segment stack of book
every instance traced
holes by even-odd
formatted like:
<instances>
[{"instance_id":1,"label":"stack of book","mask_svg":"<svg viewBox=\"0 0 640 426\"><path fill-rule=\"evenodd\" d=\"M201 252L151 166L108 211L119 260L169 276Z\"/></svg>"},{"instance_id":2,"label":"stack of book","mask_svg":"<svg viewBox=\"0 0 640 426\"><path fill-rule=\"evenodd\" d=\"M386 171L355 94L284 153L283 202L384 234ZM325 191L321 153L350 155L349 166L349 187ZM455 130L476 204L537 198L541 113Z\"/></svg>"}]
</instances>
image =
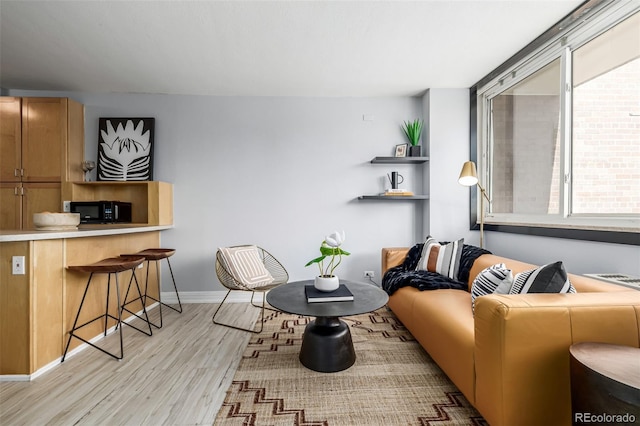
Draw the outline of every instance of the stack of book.
<instances>
[{"instance_id":1,"label":"stack of book","mask_svg":"<svg viewBox=\"0 0 640 426\"><path fill-rule=\"evenodd\" d=\"M414 194L413 192L402 189L388 189L381 195L390 196L413 196Z\"/></svg>"},{"instance_id":2,"label":"stack of book","mask_svg":"<svg viewBox=\"0 0 640 426\"><path fill-rule=\"evenodd\" d=\"M340 284L338 289L334 291L330 292L323 292L318 290L312 285L305 285L305 292L307 300L307 303L334 302L349 301L353 301L354 299L353 295L349 289L344 284Z\"/></svg>"}]
</instances>

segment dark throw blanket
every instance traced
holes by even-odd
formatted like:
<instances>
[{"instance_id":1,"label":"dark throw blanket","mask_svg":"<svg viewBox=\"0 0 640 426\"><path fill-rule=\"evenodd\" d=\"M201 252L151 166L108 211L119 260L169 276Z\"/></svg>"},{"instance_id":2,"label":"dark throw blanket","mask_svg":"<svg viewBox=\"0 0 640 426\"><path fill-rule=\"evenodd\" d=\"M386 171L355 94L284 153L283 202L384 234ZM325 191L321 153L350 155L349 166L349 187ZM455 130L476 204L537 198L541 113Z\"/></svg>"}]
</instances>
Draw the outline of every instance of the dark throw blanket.
<instances>
[{"instance_id":1,"label":"dark throw blanket","mask_svg":"<svg viewBox=\"0 0 640 426\"><path fill-rule=\"evenodd\" d=\"M403 263L395 267L390 268L385 274L382 281L382 288L390 295L394 293L399 288L407 286L412 286L422 291L426 290L445 289L454 289L467 290L470 270L475 260L483 254L491 254L491 252L475 246L469 245L463 245L458 274L458 280L454 280L437 273L422 270L416 271L415 269L419 261L424 243L419 243L412 247L409 251Z\"/></svg>"}]
</instances>

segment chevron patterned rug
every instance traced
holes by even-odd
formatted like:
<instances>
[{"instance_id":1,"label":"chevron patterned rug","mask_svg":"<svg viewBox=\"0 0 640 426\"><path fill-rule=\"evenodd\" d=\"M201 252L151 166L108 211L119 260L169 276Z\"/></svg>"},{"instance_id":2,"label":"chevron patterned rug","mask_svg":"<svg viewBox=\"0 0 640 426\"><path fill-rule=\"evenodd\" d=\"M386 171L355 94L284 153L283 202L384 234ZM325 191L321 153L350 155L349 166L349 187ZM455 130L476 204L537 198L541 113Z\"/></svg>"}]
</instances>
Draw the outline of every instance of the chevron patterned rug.
<instances>
[{"instance_id":1,"label":"chevron patterned rug","mask_svg":"<svg viewBox=\"0 0 640 426\"><path fill-rule=\"evenodd\" d=\"M298 425L302 426L407 425L435 426L440 425L488 425L390 311L386 307L374 312L342 319L350 326L357 358L355 364L347 370L335 373L317 373L302 366L298 358L304 328L311 318L280 313L273 313L265 318L264 331L251 339L214 424L219 425Z\"/></svg>"}]
</instances>

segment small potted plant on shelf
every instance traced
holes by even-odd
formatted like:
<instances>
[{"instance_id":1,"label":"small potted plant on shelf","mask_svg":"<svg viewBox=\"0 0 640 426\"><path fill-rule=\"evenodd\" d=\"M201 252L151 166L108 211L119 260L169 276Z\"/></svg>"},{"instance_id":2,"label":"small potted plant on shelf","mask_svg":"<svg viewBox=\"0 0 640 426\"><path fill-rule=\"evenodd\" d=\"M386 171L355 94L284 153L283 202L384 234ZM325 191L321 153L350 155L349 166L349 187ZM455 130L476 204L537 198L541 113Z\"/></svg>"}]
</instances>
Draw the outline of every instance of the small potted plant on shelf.
<instances>
[{"instance_id":1,"label":"small potted plant on shelf","mask_svg":"<svg viewBox=\"0 0 640 426\"><path fill-rule=\"evenodd\" d=\"M314 284L315 288L321 291L328 292L338 289L339 285L339 278L333 272L341 262L343 256L347 256L351 254L340 247L345 239L345 235L344 231L340 232L337 231L327 236L326 236L320 247L321 256L310 261L304 266L309 266L315 263L318 265L320 273L315 279ZM331 259L324 264L327 258Z\"/></svg>"},{"instance_id":2,"label":"small potted plant on shelf","mask_svg":"<svg viewBox=\"0 0 640 426\"><path fill-rule=\"evenodd\" d=\"M422 133L422 129L424 124L423 120L416 119L413 122L409 121L404 122L403 130L408 139L411 146L409 148L409 155L413 157L419 157L421 154L421 146L419 145L419 141Z\"/></svg>"}]
</instances>

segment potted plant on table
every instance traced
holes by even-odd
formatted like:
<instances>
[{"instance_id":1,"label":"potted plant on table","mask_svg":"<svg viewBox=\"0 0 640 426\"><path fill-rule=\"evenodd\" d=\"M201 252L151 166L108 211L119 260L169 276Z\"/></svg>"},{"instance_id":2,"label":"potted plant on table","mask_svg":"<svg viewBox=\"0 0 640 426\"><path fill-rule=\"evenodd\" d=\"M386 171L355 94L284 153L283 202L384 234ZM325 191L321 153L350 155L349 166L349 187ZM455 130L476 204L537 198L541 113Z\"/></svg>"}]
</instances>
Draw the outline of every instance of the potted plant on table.
<instances>
[{"instance_id":1,"label":"potted plant on table","mask_svg":"<svg viewBox=\"0 0 640 426\"><path fill-rule=\"evenodd\" d=\"M413 122L409 121L404 122L403 130L408 139L410 144L409 155L413 157L420 156L421 154L421 146L419 145L419 141L422 133L422 129L424 124L423 120L416 119Z\"/></svg>"},{"instance_id":2,"label":"potted plant on table","mask_svg":"<svg viewBox=\"0 0 640 426\"><path fill-rule=\"evenodd\" d=\"M345 239L345 235L344 231L340 232L337 231L327 236L326 236L320 247L321 256L309 261L304 267L314 264L318 265L320 273L315 279L314 284L315 288L321 291L328 292L336 290L339 286L339 278L333 273L342 260L342 256L347 256L351 254L340 247Z\"/></svg>"}]
</instances>

